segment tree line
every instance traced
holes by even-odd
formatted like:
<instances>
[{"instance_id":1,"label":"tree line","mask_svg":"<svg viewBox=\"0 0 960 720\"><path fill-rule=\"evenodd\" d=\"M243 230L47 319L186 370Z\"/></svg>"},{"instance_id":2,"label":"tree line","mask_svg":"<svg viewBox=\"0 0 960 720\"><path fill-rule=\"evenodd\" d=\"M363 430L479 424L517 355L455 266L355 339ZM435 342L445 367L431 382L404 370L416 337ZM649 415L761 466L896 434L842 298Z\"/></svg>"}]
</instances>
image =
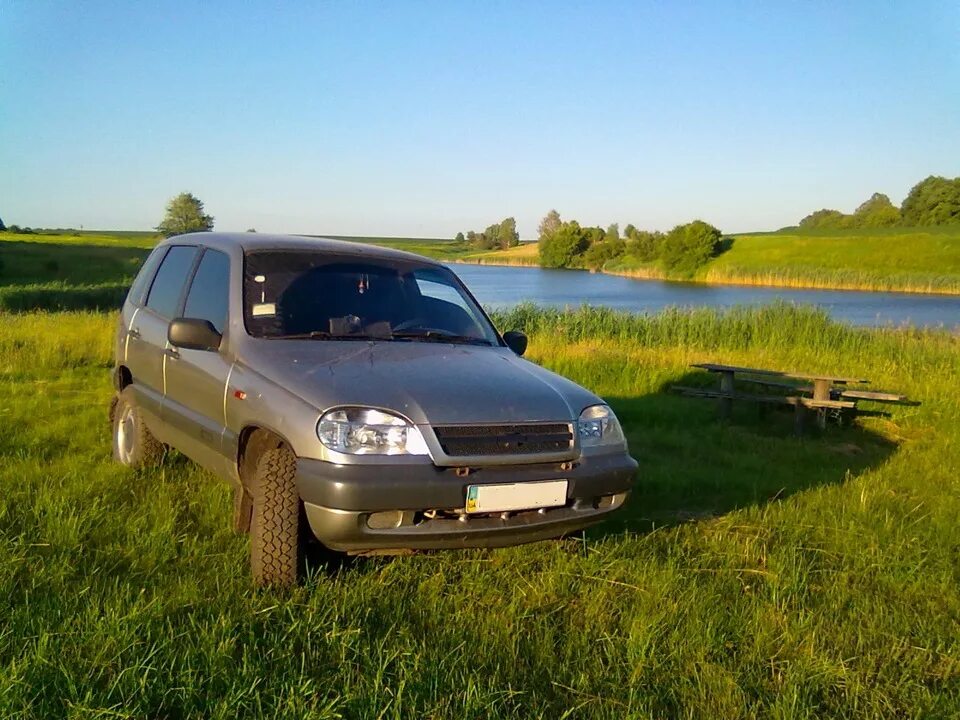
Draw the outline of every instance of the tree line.
<instances>
[{"instance_id":1,"label":"tree line","mask_svg":"<svg viewBox=\"0 0 960 720\"><path fill-rule=\"evenodd\" d=\"M621 237L618 224L612 224L605 230L599 227L583 227L575 220L563 221L556 210L551 210L538 226L539 260L541 266L551 268L580 268L599 269L611 261L623 258L642 263L658 263L672 275L692 275L696 270L722 251L722 231L708 223L698 220L676 226L667 233L641 230L628 223Z\"/></svg>"},{"instance_id":2,"label":"tree line","mask_svg":"<svg viewBox=\"0 0 960 720\"><path fill-rule=\"evenodd\" d=\"M471 247L481 250L506 249L519 245L519 234L516 228L515 218L509 217L498 223L492 224L482 231L478 232L471 230L465 234L459 231L454 240L459 243L467 243Z\"/></svg>"},{"instance_id":3,"label":"tree line","mask_svg":"<svg viewBox=\"0 0 960 720\"><path fill-rule=\"evenodd\" d=\"M799 227L804 228L837 229L893 227L912 227L960 224L960 177L951 179L938 176L929 176L912 187L900 208L893 204L887 194L875 193L851 214L846 214L834 209L817 210L800 220Z\"/></svg>"}]
</instances>

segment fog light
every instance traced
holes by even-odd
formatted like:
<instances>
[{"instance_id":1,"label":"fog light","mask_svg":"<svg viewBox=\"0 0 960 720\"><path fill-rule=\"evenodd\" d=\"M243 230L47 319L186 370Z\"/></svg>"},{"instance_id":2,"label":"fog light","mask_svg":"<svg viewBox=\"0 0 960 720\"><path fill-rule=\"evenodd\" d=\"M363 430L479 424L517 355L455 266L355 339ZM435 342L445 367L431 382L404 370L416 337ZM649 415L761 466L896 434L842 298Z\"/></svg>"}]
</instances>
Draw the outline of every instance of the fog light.
<instances>
[{"instance_id":1,"label":"fog light","mask_svg":"<svg viewBox=\"0 0 960 720\"><path fill-rule=\"evenodd\" d=\"M601 496L596 499L595 506L598 509L612 509L620 506L624 501L626 499L627 493L619 493L615 494Z\"/></svg>"},{"instance_id":2,"label":"fog light","mask_svg":"<svg viewBox=\"0 0 960 720\"><path fill-rule=\"evenodd\" d=\"M394 511L388 511L376 512L369 515L367 519L367 524L370 529L389 529L398 527L403 524L404 516L404 512L399 510Z\"/></svg>"}]
</instances>

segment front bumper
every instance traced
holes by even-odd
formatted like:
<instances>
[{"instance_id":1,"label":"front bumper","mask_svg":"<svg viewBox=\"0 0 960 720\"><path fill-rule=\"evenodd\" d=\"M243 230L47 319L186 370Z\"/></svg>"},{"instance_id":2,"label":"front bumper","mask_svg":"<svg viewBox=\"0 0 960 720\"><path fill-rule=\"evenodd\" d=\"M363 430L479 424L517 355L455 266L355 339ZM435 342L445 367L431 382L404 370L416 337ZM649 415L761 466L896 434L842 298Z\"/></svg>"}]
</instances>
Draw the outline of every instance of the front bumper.
<instances>
[{"instance_id":1,"label":"front bumper","mask_svg":"<svg viewBox=\"0 0 960 720\"><path fill-rule=\"evenodd\" d=\"M440 468L427 463L337 465L312 459L298 459L297 484L313 534L334 551L359 551L384 549L426 549L506 546L561 536L599 522L604 516L621 506L627 497L638 463L625 453L582 457L566 469L559 463L474 468L467 476L458 476L453 468ZM568 483L566 506L538 510L455 517L465 507L467 486L566 479ZM374 512L404 511L395 527L369 527L369 517ZM433 510L442 511L431 518Z\"/></svg>"}]
</instances>

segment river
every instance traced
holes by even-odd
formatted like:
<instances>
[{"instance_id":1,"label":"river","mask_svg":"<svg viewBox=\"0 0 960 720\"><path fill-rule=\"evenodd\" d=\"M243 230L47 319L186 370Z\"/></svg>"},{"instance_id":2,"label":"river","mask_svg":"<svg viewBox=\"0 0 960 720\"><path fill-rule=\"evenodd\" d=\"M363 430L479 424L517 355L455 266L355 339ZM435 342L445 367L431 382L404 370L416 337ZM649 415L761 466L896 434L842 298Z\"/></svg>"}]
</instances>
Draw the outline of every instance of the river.
<instances>
[{"instance_id":1,"label":"river","mask_svg":"<svg viewBox=\"0 0 960 720\"><path fill-rule=\"evenodd\" d=\"M452 264L453 269L483 305L492 308L501 308L529 301L538 305L556 307L577 307L584 304L640 312L656 312L668 306L687 307L708 306L722 308L737 305L761 305L780 300L800 304L812 304L824 308L834 319L861 326L902 326L960 328L960 296L836 290L802 289L672 282L635 279L584 271L482 265Z\"/></svg>"}]
</instances>

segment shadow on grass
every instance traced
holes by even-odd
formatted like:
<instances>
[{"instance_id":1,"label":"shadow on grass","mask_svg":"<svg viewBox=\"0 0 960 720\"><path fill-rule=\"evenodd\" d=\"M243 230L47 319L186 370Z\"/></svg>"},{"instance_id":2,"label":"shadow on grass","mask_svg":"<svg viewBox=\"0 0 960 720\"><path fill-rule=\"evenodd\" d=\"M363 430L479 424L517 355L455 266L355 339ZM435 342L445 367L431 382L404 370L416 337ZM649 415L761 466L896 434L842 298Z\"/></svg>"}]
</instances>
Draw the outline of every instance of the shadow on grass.
<instances>
[{"instance_id":1,"label":"shadow on grass","mask_svg":"<svg viewBox=\"0 0 960 720\"><path fill-rule=\"evenodd\" d=\"M735 240L733 237L725 236L718 242L716 251L715 256L721 255L729 251L733 247Z\"/></svg>"},{"instance_id":2,"label":"shadow on grass","mask_svg":"<svg viewBox=\"0 0 960 720\"><path fill-rule=\"evenodd\" d=\"M705 372L690 372L659 388L655 393L637 397L606 397L622 422L632 454L640 464L632 494L624 507L601 525L565 538L571 552L579 552L579 539L585 535L586 541L630 533L645 533L657 528L712 518L739 509L783 500L796 493L842 482L884 462L896 449L896 444L856 423L842 426L832 422L821 432L811 423L803 437L795 437L793 406L766 406L762 412L754 402L735 403L730 421L721 421L716 400L685 397L670 391L672 385L716 387L716 378ZM335 576L352 570L368 571L390 562L390 557L360 557L331 553L318 544L312 544L306 561L316 577Z\"/></svg>"},{"instance_id":3,"label":"shadow on grass","mask_svg":"<svg viewBox=\"0 0 960 720\"><path fill-rule=\"evenodd\" d=\"M632 454L640 464L633 491L625 507L605 523L587 532L587 537L600 537L623 532L647 532L654 528L717 516L735 510L782 500L795 493L822 486L838 484L884 462L896 448L896 444L856 423L840 426L831 422L823 432L810 426L802 438L795 437L793 407L769 405L760 410L757 403L735 402L730 421L721 421L716 400L680 396L670 391L672 385L716 387L716 379L707 373L688 373L647 396L607 398L623 424Z\"/></svg>"}]
</instances>

